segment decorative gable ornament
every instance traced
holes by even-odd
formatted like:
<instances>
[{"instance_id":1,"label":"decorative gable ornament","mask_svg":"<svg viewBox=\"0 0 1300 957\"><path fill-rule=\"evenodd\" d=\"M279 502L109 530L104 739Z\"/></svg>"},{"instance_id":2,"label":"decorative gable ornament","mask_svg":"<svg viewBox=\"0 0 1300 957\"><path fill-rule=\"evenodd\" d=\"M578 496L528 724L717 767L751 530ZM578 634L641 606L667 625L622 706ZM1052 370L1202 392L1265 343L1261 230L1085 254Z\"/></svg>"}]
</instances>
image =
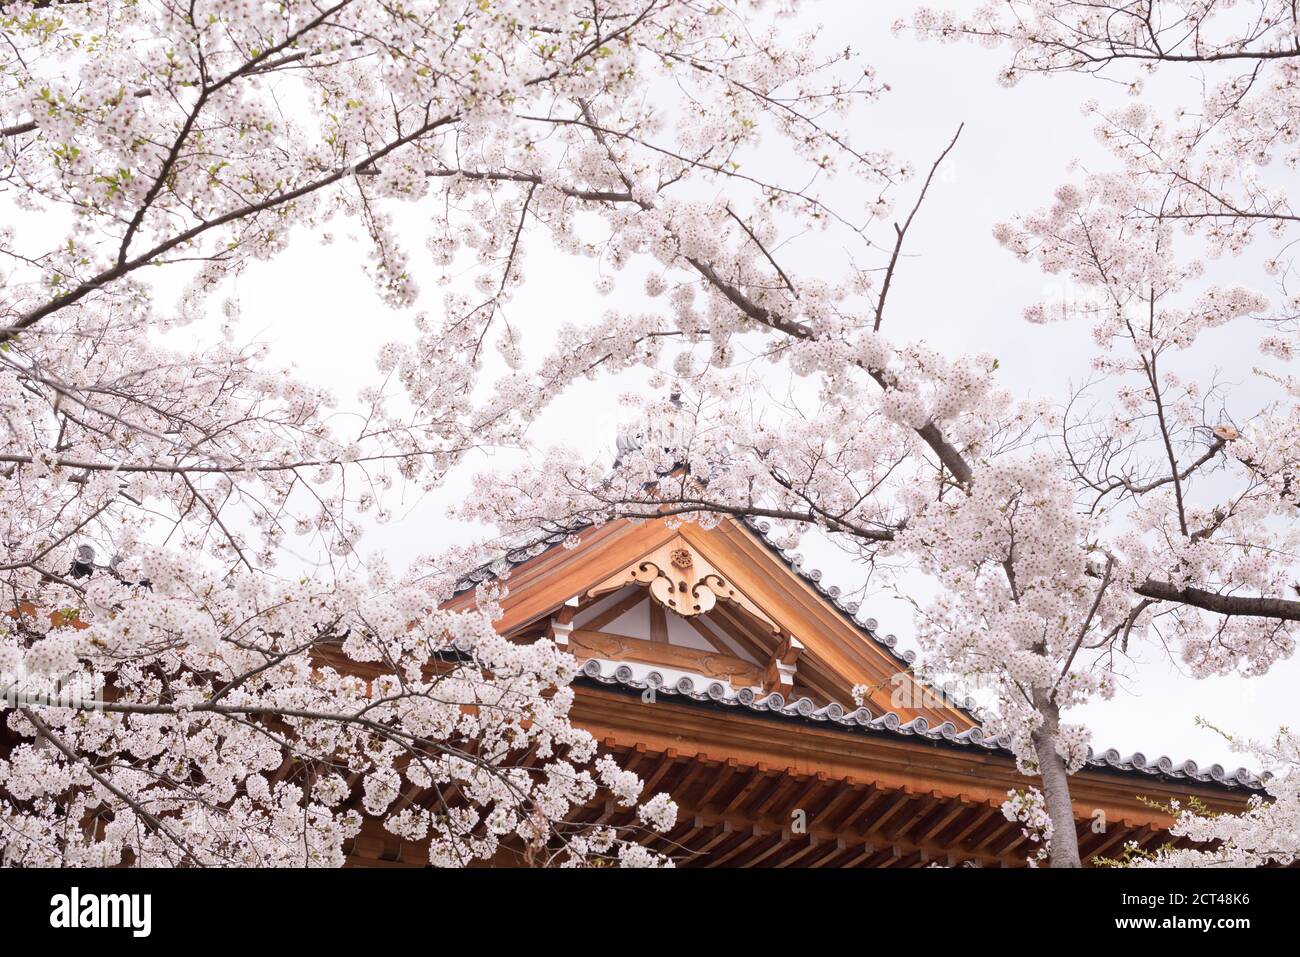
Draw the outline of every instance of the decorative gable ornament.
<instances>
[{"instance_id":1,"label":"decorative gable ornament","mask_svg":"<svg viewBox=\"0 0 1300 957\"><path fill-rule=\"evenodd\" d=\"M685 540L679 536L662 545L636 562L601 582L587 592L588 597L595 598L633 584L648 586L651 596L666 608L683 617L703 615L711 611L720 600L737 604L774 634L780 634L782 628L724 577L717 569Z\"/></svg>"}]
</instances>

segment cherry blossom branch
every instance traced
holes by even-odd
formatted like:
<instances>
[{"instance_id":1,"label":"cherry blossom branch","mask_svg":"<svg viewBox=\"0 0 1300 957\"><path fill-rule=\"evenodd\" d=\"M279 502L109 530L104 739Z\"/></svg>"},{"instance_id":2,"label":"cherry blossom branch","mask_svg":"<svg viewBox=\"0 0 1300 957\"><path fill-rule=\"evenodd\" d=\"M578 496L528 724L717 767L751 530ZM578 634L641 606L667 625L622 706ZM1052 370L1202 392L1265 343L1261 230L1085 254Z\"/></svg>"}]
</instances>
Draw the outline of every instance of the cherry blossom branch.
<instances>
[{"instance_id":1,"label":"cherry blossom branch","mask_svg":"<svg viewBox=\"0 0 1300 957\"><path fill-rule=\"evenodd\" d=\"M1179 603L1229 617L1240 616L1277 619L1283 621L1300 622L1300 601L1276 598L1228 595L1190 586L1180 586L1173 583L1154 579L1148 579L1133 588L1137 594L1153 600Z\"/></svg>"},{"instance_id":2,"label":"cherry blossom branch","mask_svg":"<svg viewBox=\"0 0 1300 957\"><path fill-rule=\"evenodd\" d=\"M180 849L187 859L197 862L198 858L188 844L178 836L159 818L150 812L137 801L106 778L71 748L56 734L29 708L20 708L20 713L31 723L38 733L50 742L72 764L80 764L97 783L128 806L145 821L150 828L161 833Z\"/></svg>"},{"instance_id":3,"label":"cherry blossom branch","mask_svg":"<svg viewBox=\"0 0 1300 957\"><path fill-rule=\"evenodd\" d=\"M150 187L142 198L123 235L116 260L116 266L120 268L126 263L131 242L153 203L166 183L192 133L194 126L211 96L241 77L245 76L289 47L348 5L352 0L341 0L304 23L298 29L289 32L283 40L252 56L239 67L212 83L204 82L194 103L189 109L181 127L164 157Z\"/></svg>"},{"instance_id":4,"label":"cherry blossom branch","mask_svg":"<svg viewBox=\"0 0 1300 957\"><path fill-rule=\"evenodd\" d=\"M882 323L885 305L898 261L907 234L915 217L923 204L932 181L940 166L955 146L965 126L961 123L951 140L933 163L914 204L902 226L894 224L896 239L885 273L880 293L878 297L873 324L873 330L879 332Z\"/></svg>"},{"instance_id":5,"label":"cherry blossom branch","mask_svg":"<svg viewBox=\"0 0 1300 957\"><path fill-rule=\"evenodd\" d=\"M82 300L91 293L158 259L166 253L221 226L253 217L260 213L275 209L312 194L353 174L354 167L348 166L337 170L294 189L230 210L223 214L190 227L130 259L120 261L65 293L26 313L9 326L0 330L0 344L8 342L43 319ZM362 163L373 164L396 150L454 122L459 116L452 114L433 120L428 120L406 135L400 136L368 155Z\"/></svg>"}]
</instances>

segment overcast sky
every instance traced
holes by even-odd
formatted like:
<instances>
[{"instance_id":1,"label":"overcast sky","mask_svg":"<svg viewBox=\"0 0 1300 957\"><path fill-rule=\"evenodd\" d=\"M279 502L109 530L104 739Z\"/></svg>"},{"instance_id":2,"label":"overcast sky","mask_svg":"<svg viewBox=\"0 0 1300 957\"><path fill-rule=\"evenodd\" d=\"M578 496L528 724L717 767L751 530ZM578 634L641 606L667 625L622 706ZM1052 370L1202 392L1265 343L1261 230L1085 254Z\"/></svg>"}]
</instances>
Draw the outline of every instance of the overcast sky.
<instances>
[{"instance_id":1,"label":"overcast sky","mask_svg":"<svg viewBox=\"0 0 1300 957\"><path fill-rule=\"evenodd\" d=\"M889 25L910 3L829 2L806 5L803 19L821 19L832 42L860 50L892 89L882 102L854 117L854 145L889 149L925 169L963 122L963 136L917 222L891 298L890 332L897 338L922 339L945 352L990 352L1000 358L1002 381L1016 393L1062 397L1084 376L1091 343L1086 326L1032 326L1019 319L1024 306L1042 296L1051 283L1032 266L1018 263L991 239L993 223L1048 203L1055 187L1070 176L1070 162L1107 163L1078 107L1087 97L1120 98L1123 93L1106 82L1073 77L1026 81L1009 91L994 80L1002 53L969 46L922 44L892 35ZM345 402L372 377L374 348L386 340L410 337L410 316L381 306L356 264L365 251L342 234L328 246L307 235L270 263L257 264L239 280L247 334L271 343L275 360L294 364L304 379L329 382ZM1242 762L1215 735L1192 724L1196 714L1247 736L1268 736L1291 718L1300 663L1284 662L1263 679L1192 680L1154 654L1115 701L1085 709L1078 714L1095 730L1094 747L1236 765ZM625 283L608 299L596 291L591 264L532 249L525 284L509 308L540 339L561 320L593 320L613 305L637 308L639 283ZM561 441L593 454L612 448L618 418L613 396L645 380L635 374L618 381L580 385L559 399L531 436L540 446ZM449 521L446 512L463 489L469 470L452 479L441 494L408 504L401 520L371 533L363 550L382 549L396 566L449 542L467 541L481 532ZM902 602L881 594L867 602L865 612L912 647L910 612ZM828 581L849 590L861 584L862 572L836 554L815 555ZM1213 355L1237 352L1240 344L1220 337L1202 349L1205 376L1213 372ZM437 311L442 291L428 282L420 308Z\"/></svg>"}]
</instances>

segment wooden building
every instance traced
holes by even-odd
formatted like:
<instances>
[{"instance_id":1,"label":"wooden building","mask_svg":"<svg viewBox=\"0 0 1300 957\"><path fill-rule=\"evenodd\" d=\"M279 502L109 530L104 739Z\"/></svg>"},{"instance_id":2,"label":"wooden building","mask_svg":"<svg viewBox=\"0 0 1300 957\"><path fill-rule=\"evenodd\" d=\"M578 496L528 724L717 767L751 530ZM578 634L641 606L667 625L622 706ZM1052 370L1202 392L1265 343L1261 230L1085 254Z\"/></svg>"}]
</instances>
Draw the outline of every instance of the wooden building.
<instances>
[{"instance_id":1,"label":"wooden building","mask_svg":"<svg viewBox=\"0 0 1300 957\"><path fill-rule=\"evenodd\" d=\"M524 642L549 635L583 662L572 718L646 783L646 796L667 789L680 807L678 824L667 836L646 840L676 857L680 867L911 867L928 865L1023 866L1034 847L999 809L1009 791L1035 783L1018 773L1005 742L985 737L967 707L909 677L911 659L845 602L767 540L763 524L728 521L714 528L619 521L583 532L577 548L562 547L560 538L507 556L469 576L451 606L469 604L476 584L509 573L502 631ZM1117 855L1130 840L1149 850L1168 841L1169 817L1148 804L1195 796L1218 810L1240 809L1259 783L1247 772L1111 752L1095 755L1071 781L1084 859ZM419 863L419 855L377 827L363 832L353 852L354 863ZM633 813L608 802L586 808L581 821L611 825L630 823ZM863 708L850 705L854 686L867 686Z\"/></svg>"}]
</instances>

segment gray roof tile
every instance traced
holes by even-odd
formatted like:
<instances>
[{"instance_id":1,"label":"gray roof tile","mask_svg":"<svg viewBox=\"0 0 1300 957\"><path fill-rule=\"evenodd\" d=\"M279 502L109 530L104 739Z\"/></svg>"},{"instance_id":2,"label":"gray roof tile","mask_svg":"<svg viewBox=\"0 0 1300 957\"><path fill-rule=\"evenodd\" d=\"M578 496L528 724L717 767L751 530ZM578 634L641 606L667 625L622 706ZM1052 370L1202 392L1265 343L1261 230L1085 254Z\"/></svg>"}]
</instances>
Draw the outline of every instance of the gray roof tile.
<instances>
[{"instance_id":1,"label":"gray roof tile","mask_svg":"<svg viewBox=\"0 0 1300 957\"><path fill-rule=\"evenodd\" d=\"M865 707L849 711L834 703L821 707L805 696L788 703L780 693L759 694L748 688L734 691L722 681L698 682L687 676L668 686L656 670L638 680L632 667L590 659L583 666L580 680L642 692L653 686L656 694L676 697L713 706L774 715L785 719L831 725L848 731L915 737L944 745L999 753L1009 758L1013 756L1006 736L988 736L978 726L960 732L951 721L932 727L925 717L917 717L905 723L893 712L874 717ZM1178 762L1164 755L1152 761L1139 751L1126 757L1112 749L1098 754L1090 749L1086 767L1120 772L1137 777L1146 776L1170 781L1189 780L1200 784L1253 791L1262 790L1264 780L1243 767L1228 772L1219 763L1202 770L1194 760Z\"/></svg>"}]
</instances>

